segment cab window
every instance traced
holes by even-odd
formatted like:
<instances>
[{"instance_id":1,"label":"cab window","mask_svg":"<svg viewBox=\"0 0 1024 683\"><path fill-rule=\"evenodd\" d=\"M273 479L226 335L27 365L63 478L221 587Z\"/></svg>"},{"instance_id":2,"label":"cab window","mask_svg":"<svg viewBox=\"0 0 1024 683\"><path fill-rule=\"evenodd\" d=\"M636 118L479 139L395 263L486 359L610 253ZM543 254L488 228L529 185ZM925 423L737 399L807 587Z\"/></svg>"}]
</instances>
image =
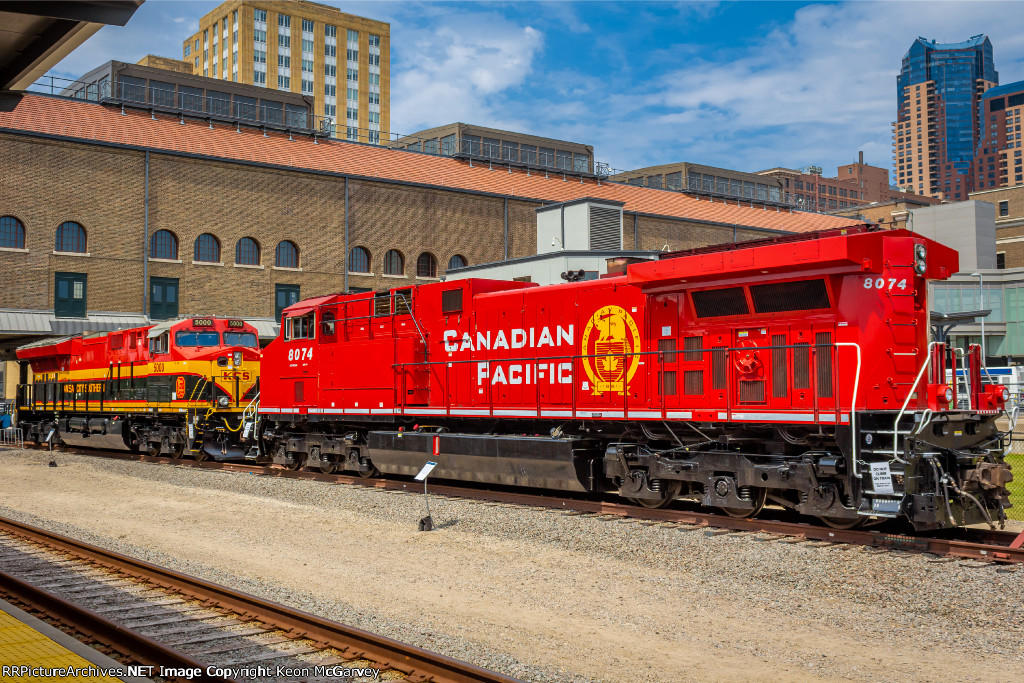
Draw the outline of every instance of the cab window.
<instances>
[{"instance_id":1,"label":"cab window","mask_svg":"<svg viewBox=\"0 0 1024 683\"><path fill-rule=\"evenodd\" d=\"M314 323L314 313L310 312L304 315L286 318L285 335L285 340L298 339L313 339L315 330Z\"/></svg>"},{"instance_id":2,"label":"cab window","mask_svg":"<svg viewBox=\"0 0 1024 683\"><path fill-rule=\"evenodd\" d=\"M219 335L216 331L208 330L200 331L184 330L176 332L175 339L175 344L179 347L219 346Z\"/></svg>"},{"instance_id":3,"label":"cab window","mask_svg":"<svg viewBox=\"0 0 1024 683\"><path fill-rule=\"evenodd\" d=\"M258 348L258 342L255 334L250 332L223 332L223 342L225 346L242 346L252 348Z\"/></svg>"},{"instance_id":4,"label":"cab window","mask_svg":"<svg viewBox=\"0 0 1024 683\"><path fill-rule=\"evenodd\" d=\"M150 346L150 353L154 355L159 354L165 354L168 352L169 334L165 332L154 338L151 338L149 342Z\"/></svg>"}]
</instances>

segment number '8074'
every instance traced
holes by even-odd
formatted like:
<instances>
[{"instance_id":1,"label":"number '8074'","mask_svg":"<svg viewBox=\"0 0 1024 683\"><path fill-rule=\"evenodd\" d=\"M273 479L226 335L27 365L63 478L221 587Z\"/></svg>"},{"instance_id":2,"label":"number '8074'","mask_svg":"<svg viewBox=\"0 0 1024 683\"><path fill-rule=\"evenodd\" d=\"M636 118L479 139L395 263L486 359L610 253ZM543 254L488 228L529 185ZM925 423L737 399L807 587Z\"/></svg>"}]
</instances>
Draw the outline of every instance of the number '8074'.
<instances>
[{"instance_id":1,"label":"number '8074'","mask_svg":"<svg viewBox=\"0 0 1024 683\"><path fill-rule=\"evenodd\" d=\"M882 277L874 278L869 277L864 280L864 289L890 290L895 289L905 290L907 287L907 279L885 278Z\"/></svg>"},{"instance_id":2,"label":"number '8074'","mask_svg":"<svg viewBox=\"0 0 1024 683\"><path fill-rule=\"evenodd\" d=\"M293 348L288 350L288 360L291 361L308 360L312 359L313 353L312 347L301 347L299 348Z\"/></svg>"}]
</instances>

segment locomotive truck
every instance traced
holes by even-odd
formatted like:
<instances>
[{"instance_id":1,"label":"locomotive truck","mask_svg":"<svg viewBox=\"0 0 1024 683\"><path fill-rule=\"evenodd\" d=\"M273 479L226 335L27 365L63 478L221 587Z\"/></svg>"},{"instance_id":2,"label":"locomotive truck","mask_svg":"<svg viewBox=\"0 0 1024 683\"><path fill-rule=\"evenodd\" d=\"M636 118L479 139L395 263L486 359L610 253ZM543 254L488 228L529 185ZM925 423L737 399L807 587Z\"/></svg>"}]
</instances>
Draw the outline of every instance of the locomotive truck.
<instances>
[{"instance_id":1,"label":"locomotive truck","mask_svg":"<svg viewBox=\"0 0 1024 683\"><path fill-rule=\"evenodd\" d=\"M434 459L438 478L589 493L612 492L651 508L687 498L737 516L754 516L769 502L842 528L899 516L921 530L1005 520L1011 471L1003 456L1007 436L996 424L1008 398L1004 386L982 382L978 347L961 355L930 339L927 280L947 278L959 269L956 251L905 230L882 231L867 226L664 254L659 260L629 265L623 274L550 286L471 278L361 294L325 296L296 303L284 311L280 336L264 350L261 405L262 456L287 467L410 475ZM946 368L967 374L967 408L960 410L956 384L946 383Z\"/></svg>"},{"instance_id":2,"label":"locomotive truck","mask_svg":"<svg viewBox=\"0 0 1024 683\"><path fill-rule=\"evenodd\" d=\"M163 454L178 458L189 455L197 459L244 459L254 445L255 410L258 388L261 354L255 329L243 320L198 317L105 333L93 333L34 343L18 348L17 357L30 363L34 383L22 386L23 402L19 409L19 421L27 438L35 441Z\"/></svg>"}]
</instances>

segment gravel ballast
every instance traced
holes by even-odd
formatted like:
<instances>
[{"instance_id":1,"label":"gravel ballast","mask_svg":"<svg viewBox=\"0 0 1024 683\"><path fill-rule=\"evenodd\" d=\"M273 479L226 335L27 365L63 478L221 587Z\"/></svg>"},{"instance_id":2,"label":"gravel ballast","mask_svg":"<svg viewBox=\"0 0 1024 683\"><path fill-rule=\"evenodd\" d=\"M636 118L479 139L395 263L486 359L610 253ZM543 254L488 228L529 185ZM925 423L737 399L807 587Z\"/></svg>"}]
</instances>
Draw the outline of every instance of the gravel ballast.
<instances>
[{"instance_id":1,"label":"gravel ballast","mask_svg":"<svg viewBox=\"0 0 1024 683\"><path fill-rule=\"evenodd\" d=\"M61 454L56 468L47 467L50 455L36 451L0 451L0 514L530 681L617 681L630 682L771 680L930 681L1024 680L1024 570L1001 572L994 566L855 547L767 542L748 534L718 534L432 496L435 532L417 532L417 521L424 513L422 496L351 486Z\"/></svg>"}]
</instances>

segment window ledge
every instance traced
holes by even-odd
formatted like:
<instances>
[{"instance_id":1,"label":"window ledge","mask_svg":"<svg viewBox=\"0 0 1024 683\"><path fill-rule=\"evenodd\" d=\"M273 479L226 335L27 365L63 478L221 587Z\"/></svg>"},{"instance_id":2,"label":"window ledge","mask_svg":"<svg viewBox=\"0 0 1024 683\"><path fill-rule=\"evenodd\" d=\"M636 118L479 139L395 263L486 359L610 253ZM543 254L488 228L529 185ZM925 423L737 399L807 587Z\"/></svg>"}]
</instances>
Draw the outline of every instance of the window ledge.
<instances>
[{"instance_id":1,"label":"window ledge","mask_svg":"<svg viewBox=\"0 0 1024 683\"><path fill-rule=\"evenodd\" d=\"M439 282L441 278L435 277L430 277L416 276L415 280L428 281L435 282Z\"/></svg>"},{"instance_id":2,"label":"window ledge","mask_svg":"<svg viewBox=\"0 0 1024 683\"><path fill-rule=\"evenodd\" d=\"M0 247L0 251L6 252L23 253L27 253L30 251L26 248L2 247Z\"/></svg>"},{"instance_id":3,"label":"window ledge","mask_svg":"<svg viewBox=\"0 0 1024 683\"><path fill-rule=\"evenodd\" d=\"M403 274L382 274L381 278L382 277L386 278L401 279L407 279L405 275Z\"/></svg>"},{"instance_id":4,"label":"window ledge","mask_svg":"<svg viewBox=\"0 0 1024 683\"><path fill-rule=\"evenodd\" d=\"M191 264L196 265L204 266L223 267L225 264L222 262L212 262L200 261L192 260Z\"/></svg>"},{"instance_id":5,"label":"window ledge","mask_svg":"<svg viewBox=\"0 0 1024 683\"><path fill-rule=\"evenodd\" d=\"M232 266L236 268L261 269L259 270L265 269L265 266L261 265L252 265L240 264L236 263Z\"/></svg>"},{"instance_id":6,"label":"window ledge","mask_svg":"<svg viewBox=\"0 0 1024 683\"><path fill-rule=\"evenodd\" d=\"M83 257L90 257L92 253L84 252L86 253L78 252L73 252L59 251L53 250L52 255L64 256Z\"/></svg>"},{"instance_id":7,"label":"window ledge","mask_svg":"<svg viewBox=\"0 0 1024 683\"><path fill-rule=\"evenodd\" d=\"M351 275L365 277L372 277L376 275L372 272L364 272L352 271L348 271L348 274Z\"/></svg>"},{"instance_id":8,"label":"window ledge","mask_svg":"<svg viewBox=\"0 0 1024 683\"><path fill-rule=\"evenodd\" d=\"M161 263L182 264L182 259L168 259L149 257L149 262Z\"/></svg>"},{"instance_id":9,"label":"window ledge","mask_svg":"<svg viewBox=\"0 0 1024 683\"><path fill-rule=\"evenodd\" d=\"M298 272L302 272L303 270L301 267L297 268L287 267L283 267L273 266L272 269L275 270L285 271Z\"/></svg>"}]
</instances>

